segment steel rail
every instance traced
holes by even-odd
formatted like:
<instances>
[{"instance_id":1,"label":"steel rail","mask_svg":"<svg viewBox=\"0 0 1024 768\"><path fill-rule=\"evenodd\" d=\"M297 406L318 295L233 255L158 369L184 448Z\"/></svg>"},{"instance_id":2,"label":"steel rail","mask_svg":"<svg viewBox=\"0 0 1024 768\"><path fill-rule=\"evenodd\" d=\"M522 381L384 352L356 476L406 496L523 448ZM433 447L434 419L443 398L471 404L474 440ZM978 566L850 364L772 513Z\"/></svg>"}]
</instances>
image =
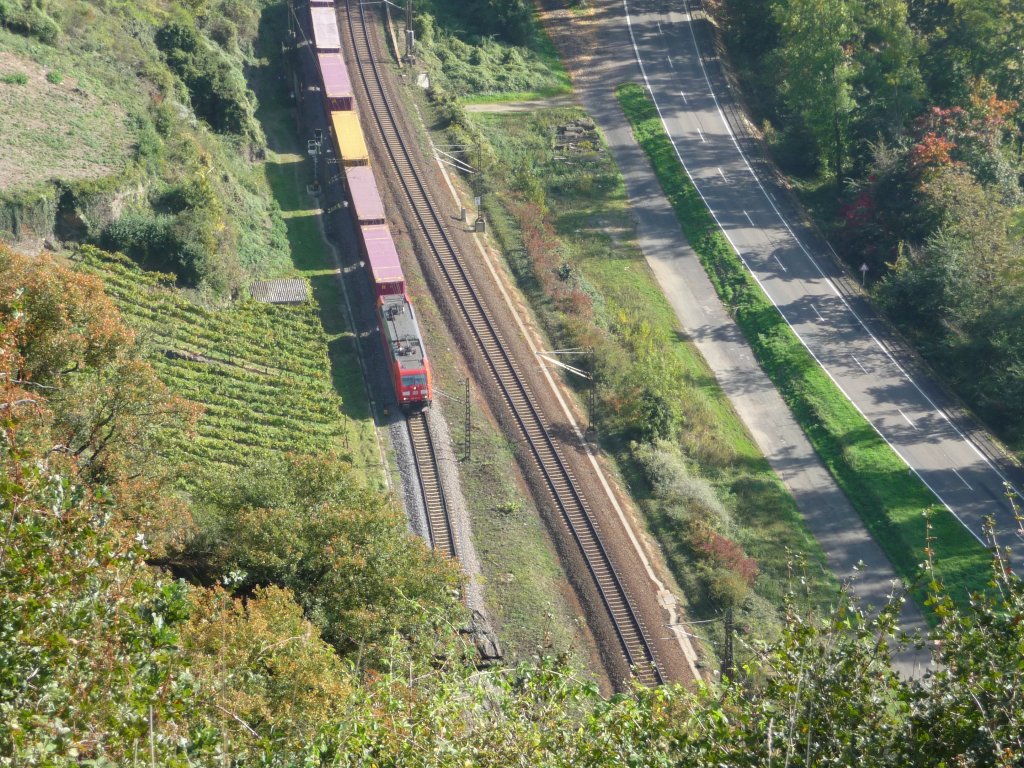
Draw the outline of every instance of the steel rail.
<instances>
[{"instance_id":1,"label":"steel rail","mask_svg":"<svg viewBox=\"0 0 1024 768\"><path fill-rule=\"evenodd\" d=\"M345 3L352 48L351 52L371 106L368 117L379 133L389 158L427 241L472 334L544 479L548 493L558 508L585 561L617 635L624 658L637 679L648 686L664 682L654 648L602 541L598 525L529 388L476 290L471 276L465 269L456 246L445 229L416 162L400 132L374 56L375 45L366 20L363 5L358 1Z\"/></svg>"},{"instance_id":2,"label":"steel rail","mask_svg":"<svg viewBox=\"0 0 1024 768\"><path fill-rule=\"evenodd\" d=\"M436 454L425 413L421 411L407 416L406 422L412 445L415 462L427 518L432 548L448 557L455 558L457 554L454 541L454 537L440 475Z\"/></svg>"}]
</instances>

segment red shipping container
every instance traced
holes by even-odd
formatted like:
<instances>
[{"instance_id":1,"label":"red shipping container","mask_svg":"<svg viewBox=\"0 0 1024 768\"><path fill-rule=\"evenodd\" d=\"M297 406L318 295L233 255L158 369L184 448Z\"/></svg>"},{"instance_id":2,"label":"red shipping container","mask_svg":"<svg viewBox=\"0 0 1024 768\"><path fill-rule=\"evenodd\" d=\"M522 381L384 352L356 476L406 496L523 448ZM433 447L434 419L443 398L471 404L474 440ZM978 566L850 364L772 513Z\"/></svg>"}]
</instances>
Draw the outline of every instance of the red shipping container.
<instances>
[{"instance_id":1,"label":"red shipping container","mask_svg":"<svg viewBox=\"0 0 1024 768\"><path fill-rule=\"evenodd\" d=\"M353 93L350 76L341 53L318 53L318 59L323 85L323 94L327 111L348 111L353 109Z\"/></svg>"},{"instance_id":2,"label":"red shipping container","mask_svg":"<svg viewBox=\"0 0 1024 768\"><path fill-rule=\"evenodd\" d=\"M374 285L375 295L403 294L405 289L404 276L393 239L387 225L359 226L364 253L369 267L371 280Z\"/></svg>"},{"instance_id":3,"label":"red shipping container","mask_svg":"<svg viewBox=\"0 0 1024 768\"><path fill-rule=\"evenodd\" d=\"M386 224L385 213L373 172L369 166L353 166L345 169L349 192L357 224L363 225Z\"/></svg>"}]
</instances>

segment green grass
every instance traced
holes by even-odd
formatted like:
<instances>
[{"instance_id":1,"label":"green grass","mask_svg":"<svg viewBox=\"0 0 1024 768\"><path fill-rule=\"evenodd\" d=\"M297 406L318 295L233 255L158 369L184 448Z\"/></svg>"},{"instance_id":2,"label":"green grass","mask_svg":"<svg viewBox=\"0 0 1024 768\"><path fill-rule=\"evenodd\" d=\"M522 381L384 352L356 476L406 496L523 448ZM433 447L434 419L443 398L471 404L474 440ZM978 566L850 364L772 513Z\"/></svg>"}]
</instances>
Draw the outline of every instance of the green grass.
<instances>
[{"instance_id":1,"label":"green grass","mask_svg":"<svg viewBox=\"0 0 1024 768\"><path fill-rule=\"evenodd\" d=\"M809 354L748 273L715 224L677 158L649 98L640 86L628 83L615 90L640 145L644 148L691 244L696 251L724 303L729 306L763 368L784 397L815 448L901 576L913 582L918 576L926 544L926 510L931 512L935 572L959 600L965 600L969 591L983 589L990 577L990 555L936 499L855 408Z\"/></svg>"},{"instance_id":2,"label":"green grass","mask_svg":"<svg viewBox=\"0 0 1024 768\"><path fill-rule=\"evenodd\" d=\"M434 21L429 24L429 30L419 38L419 57L427 69L431 83L442 90L456 95L465 103L483 103L537 99L571 93L571 82L552 42L545 33L539 20L535 20L533 38L524 46L509 45L497 38L472 36L458 30L452 32ZM453 0L434 0L434 6L439 18L458 24L460 4Z\"/></svg>"},{"instance_id":3,"label":"green grass","mask_svg":"<svg viewBox=\"0 0 1024 768\"><path fill-rule=\"evenodd\" d=\"M586 332L612 338L625 365L634 362L617 329L623 316L642 317L652 336L664 342L662 362L673 398L682 405L686 426L679 440L681 451L697 474L707 478L731 511L735 526L731 533L762 568L749 609L771 622L771 605L779 606L792 582L790 566L797 560L805 563L808 600L822 608L833 603L839 587L826 566L820 547L808 532L793 501L758 450L694 346L680 337L677 320L636 245L623 180L608 152L587 151L575 153L554 150L553 139L557 126L586 116L576 108L560 108L513 115L475 113L470 116L494 150L499 163L494 178L504 179L489 200L487 212L492 234L504 250L519 281L556 346L574 346L575 338L565 336L565 320L540 291L532 264L521 258L522 230L511 210L524 193L516 185L528 177L542 180L542 189L533 188L532 195L542 199L558 238L557 251L571 269L572 279L586 291L593 302L595 327ZM631 491L647 510L648 520L689 600L694 616L715 616L718 609L699 594L692 556L679 540L678 523L660 512L641 473L633 463L628 438L616 439L610 428L604 430L606 448L612 451Z\"/></svg>"},{"instance_id":4,"label":"green grass","mask_svg":"<svg viewBox=\"0 0 1024 768\"><path fill-rule=\"evenodd\" d=\"M540 100L565 95L572 92L560 86L545 88L529 91L515 91L496 93L480 93L466 95L460 99L461 103L466 105L479 104L496 104Z\"/></svg>"},{"instance_id":5,"label":"green grass","mask_svg":"<svg viewBox=\"0 0 1024 768\"><path fill-rule=\"evenodd\" d=\"M84 73L82 63L73 68L73 56L59 53L0 28L0 67L5 71L0 80L6 87L0 88L0 132L3 136L6 159L0 159L0 193L30 189L55 177L68 181L100 178L123 172L132 159L135 130L126 111L137 101L107 87L96 87ZM72 73L65 83L50 77L35 57L47 62L58 61Z\"/></svg>"}]
</instances>

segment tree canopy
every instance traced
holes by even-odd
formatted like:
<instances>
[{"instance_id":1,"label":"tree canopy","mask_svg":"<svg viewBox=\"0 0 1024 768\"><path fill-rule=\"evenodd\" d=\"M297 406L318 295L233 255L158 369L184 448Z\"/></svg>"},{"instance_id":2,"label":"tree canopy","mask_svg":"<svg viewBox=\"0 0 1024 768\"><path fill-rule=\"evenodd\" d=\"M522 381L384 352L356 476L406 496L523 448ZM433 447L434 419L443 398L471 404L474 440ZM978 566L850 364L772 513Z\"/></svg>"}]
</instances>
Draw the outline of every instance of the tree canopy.
<instances>
[{"instance_id":1,"label":"tree canopy","mask_svg":"<svg viewBox=\"0 0 1024 768\"><path fill-rule=\"evenodd\" d=\"M1024 53L1024 14L1018 4L1001 0L775 0L769 14L757 0L728 0L725 9L726 33L781 165L824 193L814 199L840 255L855 269L867 262L878 300L953 388L1015 448L1024 447L1024 353L1016 319L1024 314Z\"/></svg>"}]
</instances>

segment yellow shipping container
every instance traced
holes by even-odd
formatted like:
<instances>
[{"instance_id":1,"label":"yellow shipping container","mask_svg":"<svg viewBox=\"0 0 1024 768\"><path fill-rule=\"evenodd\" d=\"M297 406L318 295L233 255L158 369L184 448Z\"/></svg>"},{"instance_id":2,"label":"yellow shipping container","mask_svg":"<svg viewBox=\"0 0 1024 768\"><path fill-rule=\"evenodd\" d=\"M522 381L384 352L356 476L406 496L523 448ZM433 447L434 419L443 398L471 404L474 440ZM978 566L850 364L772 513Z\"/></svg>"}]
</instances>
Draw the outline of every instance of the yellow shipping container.
<instances>
[{"instance_id":1,"label":"yellow shipping container","mask_svg":"<svg viewBox=\"0 0 1024 768\"><path fill-rule=\"evenodd\" d=\"M337 150L341 159L342 164L347 167L365 165L369 164L368 152L364 137L357 114L353 111L333 111L331 117Z\"/></svg>"}]
</instances>

